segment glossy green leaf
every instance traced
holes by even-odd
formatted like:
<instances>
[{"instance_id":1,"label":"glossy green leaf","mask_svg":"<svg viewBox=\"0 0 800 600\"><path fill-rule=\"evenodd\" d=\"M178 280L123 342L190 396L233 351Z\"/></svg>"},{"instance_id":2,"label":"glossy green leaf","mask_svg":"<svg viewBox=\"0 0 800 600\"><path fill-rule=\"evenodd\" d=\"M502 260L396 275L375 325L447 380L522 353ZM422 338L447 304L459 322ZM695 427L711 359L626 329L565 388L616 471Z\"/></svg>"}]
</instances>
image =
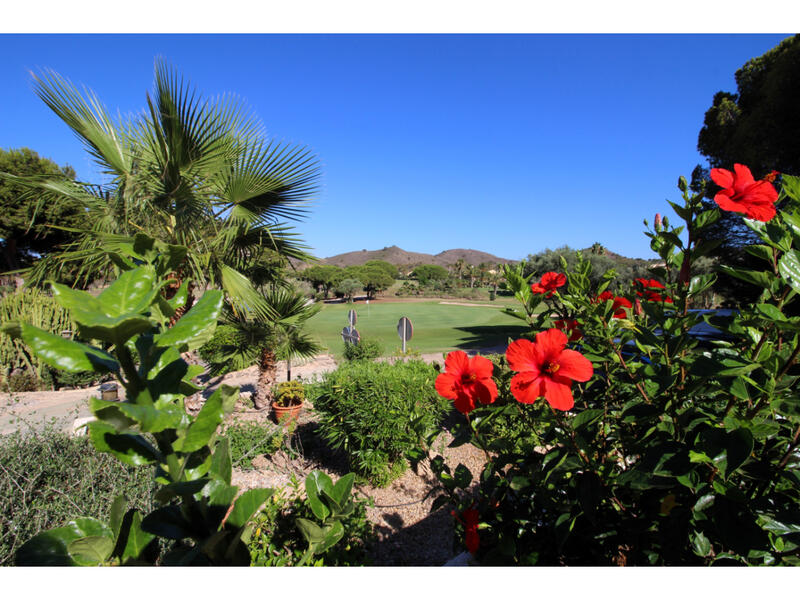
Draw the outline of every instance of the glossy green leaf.
<instances>
[{"instance_id":1,"label":"glossy green leaf","mask_svg":"<svg viewBox=\"0 0 800 600\"><path fill-rule=\"evenodd\" d=\"M89 436L93 444L98 451L111 453L124 463L133 466L137 466L159 462L160 454L145 438L139 435L123 434L117 434L113 427L100 421L93 421L88 424Z\"/></svg>"},{"instance_id":2,"label":"glossy green leaf","mask_svg":"<svg viewBox=\"0 0 800 600\"><path fill-rule=\"evenodd\" d=\"M311 521L303 518L297 518L295 521L298 528L303 536L310 545L320 544L325 538L326 533L322 527Z\"/></svg>"},{"instance_id":3,"label":"glossy green leaf","mask_svg":"<svg viewBox=\"0 0 800 600\"><path fill-rule=\"evenodd\" d=\"M147 515L143 520L141 524L141 528L148 533L169 539L178 540L186 538L191 535L192 527L191 523L187 522L181 512L179 507L175 505L172 505L159 508Z\"/></svg>"},{"instance_id":4,"label":"glossy green leaf","mask_svg":"<svg viewBox=\"0 0 800 600\"><path fill-rule=\"evenodd\" d=\"M173 447L176 451L186 453L193 452L209 444L218 427L222 422L225 416L224 403L224 393L223 388L229 386L223 386L215 391L212 395L204 404L200 412L186 432L180 434L177 440L173 443Z\"/></svg>"},{"instance_id":5,"label":"glossy green leaf","mask_svg":"<svg viewBox=\"0 0 800 600\"><path fill-rule=\"evenodd\" d=\"M734 268L726 265L719 265L719 271L751 284L755 285L761 288L770 288L771 284L775 279L774 275L768 272Z\"/></svg>"},{"instance_id":6,"label":"glossy green leaf","mask_svg":"<svg viewBox=\"0 0 800 600\"><path fill-rule=\"evenodd\" d=\"M114 547L114 541L111 537L101 536L89 536L80 538L69 543L67 550L77 564L83 566L97 566L102 564L110 557Z\"/></svg>"},{"instance_id":7,"label":"glossy green leaf","mask_svg":"<svg viewBox=\"0 0 800 600\"><path fill-rule=\"evenodd\" d=\"M65 371L74 372L86 371L99 372L117 372L120 368L119 364L113 356L99 349L55 335L24 323L9 322L3 325L0 329L12 337L21 339L42 361L51 366Z\"/></svg>"},{"instance_id":8,"label":"glossy green leaf","mask_svg":"<svg viewBox=\"0 0 800 600\"><path fill-rule=\"evenodd\" d=\"M454 478L458 486L462 489L467 489L472 481L472 475L468 468L462 464L459 463L454 472Z\"/></svg>"},{"instance_id":9,"label":"glossy green leaf","mask_svg":"<svg viewBox=\"0 0 800 600\"><path fill-rule=\"evenodd\" d=\"M709 555L711 551L711 544L707 537L701 532L695 531L692 537L692 548L695 554L701 557L705 557Z\"/></svg>"},{"instance_id":10,"label":"glossy green leaf","mask_svg":"<svg viewBox=\"0 0 800 600\"><path fill-rule=\"evenodd\" d=\"M61 527L43 532L33 537L20 547L16 554L16 564L20 566L69 566L78 564L70 555L68 549L69 544L76 540L84 537L97 536L109 537L113 535L111 529L104 523L96 519L86 517L76 519Z\"/></svg>"},{"instance_id":11,"label":"glossy green leaf","mask_svg":"<svg viewBox=\"0 0 800 600\"><path fill-rule=\"evenodd\" d=\"M217 443L213 453L211 466L209 471L211 475L220 479L230 485L232 474L232 461L230 447L230 441L228 437L222 437Z\"/></svg>"},{"instance_id":12,"label":"glossy green leaf","mask_svg":"<svg viewBox=\"0 0 800 600\"><path fill-rule=\"evenodd\" d=\"M148 264L135 269L124 272L109 286L97 298L101 305L101 309L106 315L114 317L129 314L136 314L144 312L153 301L159 292L159 288L156 284L156 276L154 268Z\"/></svg>"},{"instance_id":13,"label":"glossy green leaf","mask_svg":"<svg viewBox=\"0 0 800 600\"><path fill-rule=\"evenodd\" d=\"M235 501L233 509L228 517L226 523L237 528L245 526L256 512L274 492L272 489L265 488L247 490Z\"/></svg>"},{"instance_id":14,"label":"glossy green leaf","mask_svg":"<svg viewBox=\"0 0 800 600\"><path fill-rule=\"evenodd\" d=\"M340 521L336 521L330 525L326 532L324 539L314 549L314 554L321 554L325 552L337 543L343 537L345 532L342 524Z\"/></svg>"},{"instance_id":15,"label":"glossy green leaf","mask_svg":"<svg viewBox=\"0 0 800 600\"><path fill-rule=\"evenodd\" d=\"M155 345L163 347L173 346L190 350L197 349L210 340L216 327L218 316L222 306L223 296L221 291L212 290L206 292L200 300L170 328L154 337Z\"/></svg>"},{"instance_id":16,"label":"glossy green leaf","mask_svg":"<svg viewBox=\"0 0 800 600\"><path fill-rule=\"evenodd\" d=\"M588 409L582 411L576 415L572 422L573 429L577 431L595 422L601 418L604 413L604 409Z\"/></svg>"},{"instance_id":17,"label":"glossy green leaf","mask_svg":"<svg viewBox=\"0 0 800 600\"><path fill-rule=\"evenodd\" d=\"M355 478L355 473L348 473L339 479L333 487L333 491L332 494L339 504L345 504L350 497L350 496Z\"/></svg>"},{"instance_id":18,"label":"glossy green leaf","mask_svg":"<svg viewBox=\"0 0 800 600\"><path fill-rule=\"evenodd\" d=\"M793 288L796 292L800 293L800 251L796 250L791 250L782 256L778 264L779 271L785 282Z\"/></svg>"},{"instance_id":19,"label":"glossy green leaf","mask_svg":"<svg viewBox=\"0 0 800 600\"><path fill-rule=\"evenodd\" d=\"M138 511L132 510L126 516L126 520L129 524L126 534L126 541L124 549L120 557L123 563L129 560L135 560L139 559L147 548L155 539L154 535L143 530L141 526L142 522L142 518Z\"/></svg>"}]
</instances>

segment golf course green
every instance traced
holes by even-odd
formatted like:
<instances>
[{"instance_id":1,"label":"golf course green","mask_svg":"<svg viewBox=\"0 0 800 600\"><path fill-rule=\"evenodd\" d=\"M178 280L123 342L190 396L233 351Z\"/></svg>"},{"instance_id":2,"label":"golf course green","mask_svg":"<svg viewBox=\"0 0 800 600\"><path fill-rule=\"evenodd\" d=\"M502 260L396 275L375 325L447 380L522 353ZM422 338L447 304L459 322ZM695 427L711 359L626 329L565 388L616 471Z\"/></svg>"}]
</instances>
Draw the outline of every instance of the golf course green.
<instances>
[{"instance_id":1,"label":"golf course green","mask_svg":"<svg viewBox=\"0 0 800 600\"><path fill-rule=\"evenodd\" d=\"M443 304L438 300L421 302L372 302L367 306L363 301L352 304L325 304L320 312L308 322L307 330L320 341L329 353L338 358L342 356L344 348L342 329L348 325L348 310L355 309L357 316L356 328L363 339L377 340L382 346L384 356L400 352L401 342L397 332L398 320L405 315L413 324L413 335L407 346L408 350L426 353L459 349L476 349L506 344L509 337L516 338L526 331L524 322L501 312L502 307L508 304L498 302L496 306Z\"/></svg>"}]
</instances>

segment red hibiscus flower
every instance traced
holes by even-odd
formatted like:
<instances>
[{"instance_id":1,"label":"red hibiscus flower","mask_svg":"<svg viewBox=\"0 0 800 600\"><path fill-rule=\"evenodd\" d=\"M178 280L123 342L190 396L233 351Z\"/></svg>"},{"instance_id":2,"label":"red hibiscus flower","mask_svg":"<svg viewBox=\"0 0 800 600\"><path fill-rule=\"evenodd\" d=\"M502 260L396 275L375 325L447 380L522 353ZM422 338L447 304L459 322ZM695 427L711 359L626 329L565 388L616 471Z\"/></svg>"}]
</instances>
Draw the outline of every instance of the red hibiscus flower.
<instances>
[{"instance_id":1,"label":"red hibiscus flower","mask_svg":"<svg viewBox=\"0 0 800 600\"><path fill-rule=\"evenodd\" d=\"M545 272L542 276L540 281L531 285L532 292L536 294L547 294L547 297L551 297L556 289L566 284L566 277L564 274L553 272Z\"/></svg>"},{"instance_id":2,"label":"red hibiscus flower","mask_svg":"<svg viewBox=\"0 0 800 600\"><path fill-rule=\"evenodd\" d=\"M777 214L774 204L778 198L778 193L768 180L755 181L748 167L740 164L735 164L733 173L725 169L715 168L711 170L710 175L712 180L723 189L716 194L714 200L722 210L743 213L749 218L765 222L770 220Z\"/></svg>"},{"instance_id":3,"label":"red hibiscus flower","mask_svg":"<svg viewBox=\"0 0 800 600\"><path fill-rule=\"evenodd\" d=\"M637 285L642 287L643 289L637 291L637 295L648 301L655 302L662 302L671 303L673 302L671 298L665 295L652 291L653 288L658 289L665 289L664 285L656 280L650 279L637 278L635 281Z\"/></svg>"},{"instance_id":4,"label":"red hibiscus flower","mask_svg":"<svg viewBox=\"0 0 800 600\"><path fill-rule=\"evenodd\" d=\"M554 324L557 329L564 331L570 335L568 341L571 342L579 340L583 337L582 332L578 328L578 322L574 319L566 319L562 320L555 320Z\"/></svg>"},{"instance_id":5,"label":"red hibiscus flower","mask_svg":"<svg viewBox=\"0 0 800 600\"><path fill-rule=\"evenodd\" d=\"M436 378L435 387L438 393L445 398L453 400L457 410L466 415L477 407L477 401L483 404L489 404L494 402L498 394L497 386L492 379L493 363L484 357L476 356L470 359L464 351L453 351L448 354L445 361L445 371Z\"/></svg>"},{"instance_id":6,"label":"red hibiscus flower","mask_svg":"<svg viewBox=\"0 0 800 600\"><path fill-rule=\"evenodd\" d=\"M625 308L632 308L632 304L630 301L623 297L614 296L610 291L606 290L597 297L598 302L604 302L609 300L613 300L612 308L613 312L612 318L626 318L627 314L626 313Z\"/></svg>"},{"instance_id":7,"label":"red hibiscus flower","mask_svg":"<svg viewBox=\"0 0 800 600\"><path fill-rule=\"evenodd\" d=\"M592 363L577 351L565 349L568 338L565 333L557 329L550 329L537 334L534 343L523 339L512 342L507 349L506 358L511 369L519 372L511 379L511 392L519 402L529 404L542 397L555 409L566 411L571 409L574 405L571 386L573 380L582 382L590 379L593 373Z\"/></svg>"},{"instance_id":8,"label":"red hibiscus flower","mask_svg":"<svg viewBox=\"0 0 800 600\"><path fill-rule=\"evenodd\" d=\"M455 511L451 511L452 516L464 525L465 529L465 544L468 550L471 554L475 554L479 547L479 540L478 527L480 519L479 513L474 507L463 511L460 516Z\"/></svg>"}]
</instances>

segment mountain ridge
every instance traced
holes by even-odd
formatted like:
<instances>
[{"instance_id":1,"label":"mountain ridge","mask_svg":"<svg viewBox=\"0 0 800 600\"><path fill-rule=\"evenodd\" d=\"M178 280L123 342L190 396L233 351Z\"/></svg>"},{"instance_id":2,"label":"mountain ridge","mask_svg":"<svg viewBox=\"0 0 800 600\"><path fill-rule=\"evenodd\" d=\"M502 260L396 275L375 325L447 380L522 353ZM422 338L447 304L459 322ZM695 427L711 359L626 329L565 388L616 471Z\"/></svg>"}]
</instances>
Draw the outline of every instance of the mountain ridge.
<instances>
[{"instance_id":1,"label":"mountain ridge","mask_svg":"<svg viewBox=\"0 0 800 600\"><path fill-rule=\"evenodd\" d=\"M424 264L433 264L443 266L448 266L456 263L459 259L463 259L465 263L477 266L481 263L488 263L497 264L518 262L514 260L502 258L486 252L470 249L453 249L445 250L437 254L431 254L407 251L395 245L378 250L365 250L348 252L321 259L319 264L332 265L342 267L360 265L370 260L382 260L398 266L414 266Z\"/></svg>"}]
</instances>

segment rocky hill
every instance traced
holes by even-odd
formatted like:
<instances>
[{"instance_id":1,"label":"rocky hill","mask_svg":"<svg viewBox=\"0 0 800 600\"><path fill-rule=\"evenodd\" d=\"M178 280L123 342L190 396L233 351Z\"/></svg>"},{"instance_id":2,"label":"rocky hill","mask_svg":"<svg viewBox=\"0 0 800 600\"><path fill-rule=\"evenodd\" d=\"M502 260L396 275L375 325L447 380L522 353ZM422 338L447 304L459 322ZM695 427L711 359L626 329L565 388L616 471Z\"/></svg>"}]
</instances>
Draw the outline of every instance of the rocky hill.
<instances>
[{"instance_id":1,"label":"rocky hill","mask_svg":"<svg viewBox=\"0 0 800 600\"><path fill-rule=\"evenodd\" d=\"M365 250L349 252L322 259L320 263L344 267L363 264L370 260L382 260L398 266L407 266L425 264L434 264L444 266L455 264L459 259L463 259L465 263L475 265L482 263L496 264L517 262L512 260L501 258L485 252L469 249L453 249L444 251L436 255L406 251L395 245L378 250Z\"/></svg>"}]
</instances>

